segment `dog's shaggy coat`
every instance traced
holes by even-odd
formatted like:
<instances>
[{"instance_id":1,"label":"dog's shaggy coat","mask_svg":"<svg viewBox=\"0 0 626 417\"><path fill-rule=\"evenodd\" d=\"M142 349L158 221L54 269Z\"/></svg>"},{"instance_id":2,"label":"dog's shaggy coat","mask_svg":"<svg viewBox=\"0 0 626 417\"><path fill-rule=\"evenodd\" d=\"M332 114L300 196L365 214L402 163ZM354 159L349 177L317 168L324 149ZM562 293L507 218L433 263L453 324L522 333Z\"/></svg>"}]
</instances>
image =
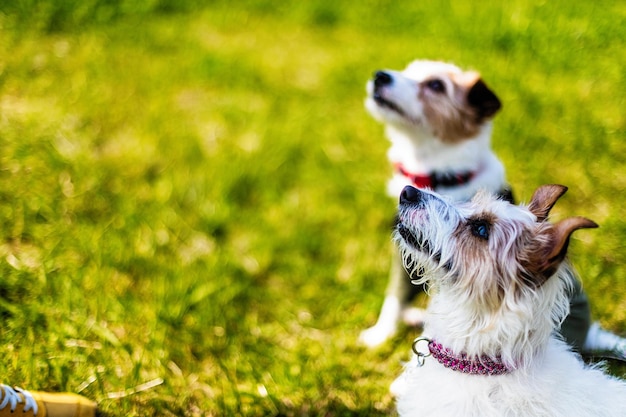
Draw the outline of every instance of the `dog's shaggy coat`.
<instances>
[{"instance_id":1,"label":"dog's shaggy coat","mask_svg":"<svg viewBox=\"0 0 626 417\"><path fill-rule=\"evenodd\" d=\"M569 293L574 275L565 256L570 236L576 229L598 227L591 221L581 217L568 218L554 224L546 220L555 201L567 190L564 186L550 185L538 188L528 206L516 206L500 200L487 193L480 193L468 203L452 203L433 193L406 186L400 197L399 219L396 234L405 267L412 275L430 288L431 297L423 336L436 341L460 357L492 359L503 364L509 372L501 375L480 375L463 373L444 366L427 352L413 357L392 387L397 397L398 413L403 417L626 417L626 383L603 373L600 369L586 366L556 334L556 330L569 311Z\"/></svg>"}]
</instances>

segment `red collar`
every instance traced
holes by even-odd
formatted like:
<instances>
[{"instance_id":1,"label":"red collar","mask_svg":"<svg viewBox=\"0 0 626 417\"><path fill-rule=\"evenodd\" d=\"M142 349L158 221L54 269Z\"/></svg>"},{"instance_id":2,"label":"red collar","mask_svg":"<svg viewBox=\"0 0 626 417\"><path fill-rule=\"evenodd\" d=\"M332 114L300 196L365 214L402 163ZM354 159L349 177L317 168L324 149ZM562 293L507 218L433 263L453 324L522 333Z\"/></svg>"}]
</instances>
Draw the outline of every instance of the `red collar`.
<instances>
[{"instance_id":1,"label":"red collar","mask_svg":"<svg viewBox=\"0 0 626 417\"><path fill-rule=\"evenodd\" d=\"M429 188L434 190L439 187L453 187L463 185L469 182L476 176L477 172L475 171L451 172L440 172L434 171L427 175L417 174L413 174L406 170L402 164L396 162L395 167L396 171L411 181L412 184L418 188Z\"/></svg>"}]
</instances>

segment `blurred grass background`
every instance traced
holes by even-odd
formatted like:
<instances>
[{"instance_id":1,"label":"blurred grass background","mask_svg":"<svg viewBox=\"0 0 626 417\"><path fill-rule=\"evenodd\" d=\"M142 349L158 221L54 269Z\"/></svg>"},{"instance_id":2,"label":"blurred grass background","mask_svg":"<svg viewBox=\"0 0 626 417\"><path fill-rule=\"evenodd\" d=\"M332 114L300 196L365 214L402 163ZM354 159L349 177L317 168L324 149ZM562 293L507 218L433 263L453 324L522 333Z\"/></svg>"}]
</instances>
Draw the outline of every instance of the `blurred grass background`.
<instances>
[{"instance_id":1,"label":"blurred grass background","mask_svg":"<svg viewBox=\"0 0 626 417\"><path fill-rule=\"evenodd\" d=\"M615 332L626 332L625 206L626 96L626 5L621 2L520 1L466 2L320 1L80 0L0 1L0 358L1 381L30 389L75 391L98 401L106 416L203 416L208 415L345 416L388 415L395 409L387 387L400 371L417 330L406 330L384 347L371 352L355 345L359 331L375 322L387 281L390 225L396 203L383 193L388 172L382 128L363 110L364 84L376 68L402 68L415 57L441 59L479 71L505 104L496 119L493 140L519 200L526 201L538 184L556 182L571 187L554 215L584 214L601 224L601 229L577 234L572 254L591 299L594 317ZM626 368L612 367L621 376Z\"/></svg>"}]
</instances>

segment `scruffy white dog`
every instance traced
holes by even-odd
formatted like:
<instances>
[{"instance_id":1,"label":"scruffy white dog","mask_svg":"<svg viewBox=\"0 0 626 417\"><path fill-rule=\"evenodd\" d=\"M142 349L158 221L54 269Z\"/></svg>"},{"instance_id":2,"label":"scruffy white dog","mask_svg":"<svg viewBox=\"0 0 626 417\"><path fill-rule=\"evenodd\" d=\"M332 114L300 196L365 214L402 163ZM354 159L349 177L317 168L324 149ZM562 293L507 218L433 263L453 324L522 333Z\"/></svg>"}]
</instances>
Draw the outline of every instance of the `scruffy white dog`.
<instances>
[{"instance_id":1,"label":"scruffy white dog","mask_svg":"<svg viewBox=\"0 0 626 417\"><path fill-rule=\"evenodd\" d=\"M567 187L556 185L547 185L536 190L528 206L516 206L486 193L480 193L467 203L453 203L433 193L408 186L401 192L398 223L395 234L404 264L411 276L429 287L431 297L423 334L413 344L414 356L391 388L396 392L399 416L476 417L626 417L626 383L584 364L555 333L569 309L569 295L574 277L566 257L570 235L577 229L598 227L595 223L583 217L570 217L553 224L547 221L548 213Z\"/></svg>"}]
</instances>

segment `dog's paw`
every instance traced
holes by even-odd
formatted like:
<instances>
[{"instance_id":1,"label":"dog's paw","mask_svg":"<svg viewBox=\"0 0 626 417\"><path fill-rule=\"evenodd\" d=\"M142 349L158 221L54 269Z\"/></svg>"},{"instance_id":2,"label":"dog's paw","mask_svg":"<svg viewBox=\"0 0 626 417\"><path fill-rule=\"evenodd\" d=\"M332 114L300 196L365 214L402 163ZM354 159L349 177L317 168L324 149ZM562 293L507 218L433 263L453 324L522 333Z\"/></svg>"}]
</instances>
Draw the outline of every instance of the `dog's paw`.
<instances>
[{"instance_id":1,"label":"dog's paw","mask_svg":"<svg viewBox=\"0 0 626 417\"><path fill-rule=\"evenodd\" d=\"M395 334L395 328L384 327L382 326L376 325L361 332L359 336L359 342L364 345L370 348L373 348L381 345Z\"/></svg>"},{"instance_id":2,"label":"dog's paw","mask_svg":"<svg viewBox=\"0 0 626 417\"><path fill-rule=\"evenodd\" d=\"M423 326L425 321L426 313L424 309L412 307L411 308L407 308L402 312L402 316L403 320L407 325L416 327Z\"/></svg>"}]
</instances>

